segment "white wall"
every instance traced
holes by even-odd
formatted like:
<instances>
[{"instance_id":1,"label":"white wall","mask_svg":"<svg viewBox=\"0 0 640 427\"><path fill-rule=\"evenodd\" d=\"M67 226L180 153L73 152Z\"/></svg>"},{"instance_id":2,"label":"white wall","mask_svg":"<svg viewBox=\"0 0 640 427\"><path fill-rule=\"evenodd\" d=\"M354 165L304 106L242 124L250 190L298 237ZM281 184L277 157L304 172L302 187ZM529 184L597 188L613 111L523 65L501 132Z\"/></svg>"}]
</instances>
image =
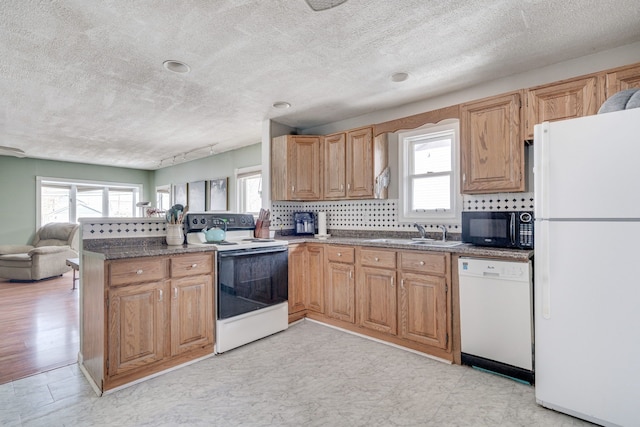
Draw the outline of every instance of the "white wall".
<instances>
[{"instance_id":1,"label":"white wall","mask_svg":"<svg viewBox=\"0 0 640 427\"><path fill-rule=\"evenodd\" d=\"M155 187L171 184L179 184L197 181L228 177L228 211L237 211L237 191L235 183L235 169L261 165L263 163L261 143L252 145L195 160L156 170L154 177ZM152 202L155 206L155 198Z\"/></svg>"},{"instance_id":2,"label":"white wall","mask_svg":"<svg viewBox=\"0 0 640 427\"><path fill-rule=\"evenodd\" d=\"M323 135L400 118L503 93L544 84L634 63L640 62L640 42L633 44L548 66L474 86L466 89L425 100L375 112L361 116L319 126L300 130L300 134L318 134Z\"/></svg>"}]
</instances>

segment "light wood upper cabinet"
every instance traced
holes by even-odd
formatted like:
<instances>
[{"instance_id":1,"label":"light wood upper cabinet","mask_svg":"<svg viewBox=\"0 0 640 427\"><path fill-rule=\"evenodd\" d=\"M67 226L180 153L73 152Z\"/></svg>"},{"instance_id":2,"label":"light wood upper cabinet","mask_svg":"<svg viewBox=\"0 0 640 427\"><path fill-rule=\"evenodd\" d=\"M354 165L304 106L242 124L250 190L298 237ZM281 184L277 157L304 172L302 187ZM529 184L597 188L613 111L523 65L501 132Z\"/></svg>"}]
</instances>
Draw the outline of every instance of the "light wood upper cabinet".
<instances>
[{"instance_id":1,"label":"light wood upper cabinet","mask_svg":"<svg viewBox=\"0 0 640 427\"><path fill-rule=\"evenodd\" d=\"M346 134L342 132L335 134L324 136L324 158L326 169L324 184L324 199L340 199L346 197Z\"/></svg>"},{"instance_id":2,"label":"light wood upper cabinet","mask_svg":"<svg viewBox=\"0 0 640 427\"><path fill-rule=\"evenodd\" d=\"M350 131L346 133L346 143L347 153L346 157L347 171L347 198L373 198L374 192L374 158L373 131L371 127L359 129Z\"/></svg>"},{"instance_id":3,"label":"light wood upper cabinet","mask_svg":"<svg viewBox=\"0 0 640 427\"><path fill-rule=\"evenodd\" d=\"M526 104L525 139L533 139L534 126L542 122L562 120L596 114L601 104L600 95L600 80L596 74L575 79L563 81L531 88L526 91Z\"/></svg>"},{"instance_id":4,"label":"light wood upper cabinet","mask_svg":"<svg viewBox=\"0 0 640 427\"><path fill-rule=\"evenodd\" d=\"M385 134L373 139L373 127L366 127L348 131L325 136L324 141L324 160L326 166L324 184L324 199L357 199L386 198L386 191L375 195L375 178L388 166L388 143Z\"/></svg>"},{"instance_id":5,"label":"light wood upper cabinet","mask_svg":"<svg viewBox=\"0 0 640 427\"><path fill-rule=\"evenodd\" d=\"M271 154L271 170L272 200L322 200L323 164L322 136L308 136L286 135L272 139Z\"/></svg>"},{"instance_id":6,"label":"light wood upper cabinet","mask_svg":"<svg viewBox=\"0 0 640 427\"><path fill-rule=\"evenodd\" d=\"M640 64L634 64L634 65L617 68L606 72L605 77L605 86L603 102L611 96L620 91L629 89L640 88Z\"/></svg>"},{"instance_id":7,"label":"light wood upper cabinet","mask_svg":"<svg viewBox=\"0 0 640 427\"><path fill-rule=\"evenodd\" d=\"M470 194L477 193L508 192L524 191L524 144L520 129L522 112L521 107L521 92L511 93L461 105L461 170L462 192Z\"/></svg>"}]
</instances>

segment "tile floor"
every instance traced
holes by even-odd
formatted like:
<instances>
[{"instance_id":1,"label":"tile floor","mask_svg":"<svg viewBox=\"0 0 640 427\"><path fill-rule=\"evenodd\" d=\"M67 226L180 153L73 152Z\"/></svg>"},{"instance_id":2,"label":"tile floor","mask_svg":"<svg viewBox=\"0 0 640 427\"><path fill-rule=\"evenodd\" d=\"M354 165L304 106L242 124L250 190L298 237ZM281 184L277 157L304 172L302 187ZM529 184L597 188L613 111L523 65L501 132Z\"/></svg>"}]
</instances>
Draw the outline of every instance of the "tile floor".
<instances>
[{"instance_id":1,"label":"tile floor","mask_svg":"<svg viewBox=\"0 0 640 427\"><path fill-rule=\"evenodd\" d=\"M292 326L286 331L102 397L97 397L75 364L0 386L0 425L5 426L294 426L584 426L591 424L536 406L533 387L466 367L446 364L305 320Z\"/></svg>"}]
</instances>

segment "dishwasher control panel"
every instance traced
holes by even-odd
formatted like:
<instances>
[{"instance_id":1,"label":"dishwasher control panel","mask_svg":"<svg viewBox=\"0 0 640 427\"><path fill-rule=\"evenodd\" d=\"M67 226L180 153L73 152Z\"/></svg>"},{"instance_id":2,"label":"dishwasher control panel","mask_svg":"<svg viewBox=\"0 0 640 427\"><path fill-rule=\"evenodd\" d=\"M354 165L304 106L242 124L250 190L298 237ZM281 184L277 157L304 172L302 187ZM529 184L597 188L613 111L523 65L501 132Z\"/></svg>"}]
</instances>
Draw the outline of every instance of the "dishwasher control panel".
<instances>
[{"instance_id":1,"label":"dishwasher control panel","mask_svg":"<svg viewBox=\"0 0 640 427\"><path fill-rule=\"evenodd\" d=\"M528 280L528 276L530 270L528 262L517 262L501 261L485 259L460 258L460 274L481 277L493 277L507 279L519 279Z\"/></svg>"}]
</instances>

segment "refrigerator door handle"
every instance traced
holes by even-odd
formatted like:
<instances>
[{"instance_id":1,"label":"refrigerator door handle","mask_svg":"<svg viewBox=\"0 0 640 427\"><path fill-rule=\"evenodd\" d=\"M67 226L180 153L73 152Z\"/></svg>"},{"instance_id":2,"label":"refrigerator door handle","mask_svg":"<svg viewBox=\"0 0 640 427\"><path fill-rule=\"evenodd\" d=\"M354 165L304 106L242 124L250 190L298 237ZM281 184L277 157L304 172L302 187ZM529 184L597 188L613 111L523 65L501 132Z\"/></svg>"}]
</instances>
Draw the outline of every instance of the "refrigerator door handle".
<instances>
[{"instance_id":1,"label":"refrigerator door handle","mask_svg":"<svg viewBox=\"0 0 640 427\"><path fill-rule=\"evenodd\" d=\"M534 151L534 165L533 169L534 175L534 187L536 190L534 193L534 218L545 219L549 217L547 212L549 189L549 176L548 178L549 168L549 122L545 122L541 124L534 126L534 137L536 148Z\"/></svg>"},{"instance_id":2,"label":"refrigerator door handle","mask_svg":"<svg viewBox=\"0 0 640 427\"><path fill-rule=\"evenodd\" d=\"M550 260L550 256L548 248L549 236L549 221L544 220L537 222L536 226L540 229L536 231L537 240L535 244L548 249L546 250L537 251L536 254L535 267L536 281L539 286L539 289L541 293L541 305L542 317L545 319L551 319L551 286L549 278Z\"/></svg>"}]
</instances>

